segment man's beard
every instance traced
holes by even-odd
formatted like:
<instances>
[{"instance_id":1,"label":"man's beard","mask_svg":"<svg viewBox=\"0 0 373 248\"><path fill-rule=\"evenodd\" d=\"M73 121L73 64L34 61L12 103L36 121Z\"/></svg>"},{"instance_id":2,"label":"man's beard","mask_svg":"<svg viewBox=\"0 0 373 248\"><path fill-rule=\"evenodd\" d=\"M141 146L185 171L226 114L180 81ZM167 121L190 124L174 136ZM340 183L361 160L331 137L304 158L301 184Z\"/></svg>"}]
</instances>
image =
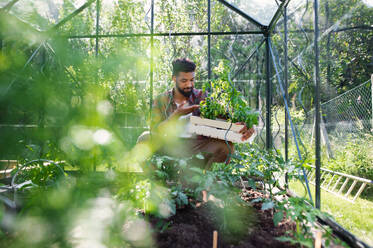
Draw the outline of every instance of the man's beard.
<instances>
[{"instance_id":1,"label":"man's beard","mask_svg":"<svg viewBox=\"0 0 373 248\"><path fill-rule=\"evenodd\" d=\"M185 91L181 89L178 85L177 83L176 86L178 90L184 97L188 97L188 99L191 95L193 91L193 87L187 89L190 89L190 91Z\"/></svg>"}]
</instances>

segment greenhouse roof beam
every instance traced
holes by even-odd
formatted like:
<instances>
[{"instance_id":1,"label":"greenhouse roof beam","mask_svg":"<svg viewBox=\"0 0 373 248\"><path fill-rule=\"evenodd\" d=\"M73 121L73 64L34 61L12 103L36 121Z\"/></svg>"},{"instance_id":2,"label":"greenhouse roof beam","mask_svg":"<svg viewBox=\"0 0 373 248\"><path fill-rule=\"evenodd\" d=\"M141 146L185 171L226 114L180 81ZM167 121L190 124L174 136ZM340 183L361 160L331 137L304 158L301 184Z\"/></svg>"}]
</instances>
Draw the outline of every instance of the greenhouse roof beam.
<instances>
[{"instance_id":1,"label":"greenhouse roof beam","mask_svg":"<svg viewBox=\"0 0 373 248\"><path fill-rule=\"evenodd\" d=\"M64 25L67 22L77 15L92 4L96 0L88 0L87 2L73 12L69 15L63 19L58 23L52 27L49 31L53 31Z\"/></svg>"},{"instance_id":2,"label":"greenhouse roof beam","mask_svg":"<svg viewBox=\"0 0 373 248\"><path fill-rule=\"evenodd\" d=\"M258 34L263 34L263 31L243 31L241 32L192 32L170 33L158 33L150 34L152 33L145 34L147 33L129 34L106 34L98 35L99 38L109 38L128 37L149 37L154 36L154 37L175 36L206 36L210 34L213 35L237 35ZM75 35L73 36L68 36L67 38L73 39L82 38L96 38L96 35Z\"/></svg>"},{"instance_id":3,"label":"greenhouse roof beam","mask_svg":"<svg viewBox=\"0 0 373 248\"><path fill-rule=\"evenodd\" d=\"M290 1L291 0L282 0L282 2L278 8L271 21L268 27L269 32L272 32L274 29L281 15L281 13L286 6L287 6Z\"/></svg>"},{"instance_id":4,"label":"greenhouse roof beam","mask_svg":"<svg viewBox=\"0 0 373 248\"><path fill-rule=\"evenodd\" d=\"M238 14L252 23L258 27L262 30L265 30L267 27L256 20L250 16L248 15L237 7L229 3L224 0L217 0L221 3L230 9Z\"/></svg>"},{"instance_id":5,"label":"greenhouse roof beam","mask_svg":"<svg viewBox=\"0 0 373 248\"><path fill-rule=\"evenodd\" d=\"M356 30L373 30L373 24L372 26L368 25L358 25L360 26L344 27L336 29L333 29L326 33L335 33L347 31ZM310 29L306 28L307 29L299 30L289 30L286 32L291 33L305 33L303 32L310 33L314 33L314 29ZM327 30L323 29L320 29L320 31L324 33ZM280 33L283 31L274 31L274 33Z\"/></svg>"}]
</instances>

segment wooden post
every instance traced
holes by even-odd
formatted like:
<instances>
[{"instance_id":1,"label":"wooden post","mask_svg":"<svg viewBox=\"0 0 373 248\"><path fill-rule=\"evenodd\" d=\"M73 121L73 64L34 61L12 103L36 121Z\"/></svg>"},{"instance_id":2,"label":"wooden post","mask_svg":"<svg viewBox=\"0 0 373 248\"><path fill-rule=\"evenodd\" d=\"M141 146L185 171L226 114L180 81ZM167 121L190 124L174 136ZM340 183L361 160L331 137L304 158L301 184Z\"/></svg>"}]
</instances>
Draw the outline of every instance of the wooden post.
<instances>
[{"instance_id":1,"label":"wooden post","mask_svg":"<svg viewBox=\"0 0 373 248\"><path fill-rule=\"evenodd\" d=\"M217 248L218 246L218 233L219 232L215 231L213 233L213 248Z\"/></svg>"},{"instance_id":2,"label":"wooden post","mask_svg":"<svg viewBox=\"0 0 373 248\"><path fill-rule=\"evenodd\" d=\"M326 147L327 148L327 152L328 158L334 158L334 156L333 152L331 148L330 142L328 136L327 130L326 130L324 121L322 117L321 118L321 126L320 124L321 131L321 135L323 143Z\"/></svg>"},{"instance_id":3,"label":"wooden post","mask_svg":"<svg viewBox=\"0 0 373 248\"><path fill-rule=\"evenodd\" d=\"M322 242L322 233L321 231L317 231L316 233L315 244L315 248L321 248Z\"/></svg>"},{"instance_id":4,"label":"wooden post","mask_svg":"<svg viewBox=\"0 0 373 248\"><path fill-rule=\"evenodd\" d=\"M315 130L316 120L315 118L314 120L312 128L312 132L311 135L310 144L312 147L314 134Z\"/></svg>"}]
</instances>

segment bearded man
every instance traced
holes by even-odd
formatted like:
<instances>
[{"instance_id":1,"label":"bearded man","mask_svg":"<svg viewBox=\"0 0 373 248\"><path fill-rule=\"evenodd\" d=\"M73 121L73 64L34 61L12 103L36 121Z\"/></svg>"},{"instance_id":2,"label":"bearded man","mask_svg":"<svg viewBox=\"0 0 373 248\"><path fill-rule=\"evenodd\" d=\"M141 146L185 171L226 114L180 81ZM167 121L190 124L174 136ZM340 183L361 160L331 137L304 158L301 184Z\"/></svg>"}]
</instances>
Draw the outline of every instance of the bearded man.
<instances>
[{"instance_id":1,"label":"bearded man","mask_svg":"<svg viewBox=\"0 0 373 248\"><path fill-rule=\"evenodd\" d=\"M199 106L200 102L207 96L206 92L194 88L195 82L195 76L196 64L185 58L181 59L176 59L172 64L173 68L172 75L172 79L174 83L172 90L166 92L157 97L153 102L151 131L155 133L163 127L172 122L179 123L182 125L181 131L178 135L181 141L182 148L176 148L180 155L187 156L203 153L205 158L204 168L209 169L213 162L222 162L229 163L231 154L233 153L234 147L231 142L226 143L226 141L198 135L194 135L187 132L187 121L182 121L188 119L191 115L200 116ZM245 125L240 131L243 141L248 139L254 132L254 128L248 129ZM149 139L150 132L145 132L138 138L138 142L142 142ZM168 154L168 151L175 150L175 147L163 147L162 151Z\"/></svg>"}]
</instances>

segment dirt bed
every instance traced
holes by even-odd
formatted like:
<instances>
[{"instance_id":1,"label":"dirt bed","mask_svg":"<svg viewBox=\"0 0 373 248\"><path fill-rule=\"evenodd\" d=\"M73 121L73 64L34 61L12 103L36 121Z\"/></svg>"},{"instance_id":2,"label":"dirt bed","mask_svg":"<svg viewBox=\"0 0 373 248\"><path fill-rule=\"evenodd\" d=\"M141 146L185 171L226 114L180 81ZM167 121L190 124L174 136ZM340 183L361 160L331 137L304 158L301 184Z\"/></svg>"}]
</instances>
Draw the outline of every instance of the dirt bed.
<instances>
[{"instance_id":1,"label":"dirt bed","mask_svg":"<svg viewBox=\"0 0 373 248\"><path fill-rule=\"evenodd\" d=\"M244 212L240 214L235 213L225 220L225 225L221 220L222 208L217 206L217 204L212 202L197 204L197 208L190 207L183 209L178 209L177 214L165 221L170 225L164 231L159 231L155 234L158 247L191 247L196 248L207 247L211 248L213 244L213 231L217 230L219 234L218 243L218 248L227 247L269 247L273 248L280 247L294 247L289 244L278 241L274 238L284 235L287 230L295 230L294 224L287 220L283 220L276 228L273 223L272 210L261 211L262 202L252 203L252 207L246 207ZM241 198L248 202L263 196L261 193L253 190L247 190L241 193ZM237 223L231 228L227 228L231 222ZM157 220L153 219L151 222L156 225ZM235 226L239 226L241 230L234 229Z\"/></svg>"}]
</instances>

